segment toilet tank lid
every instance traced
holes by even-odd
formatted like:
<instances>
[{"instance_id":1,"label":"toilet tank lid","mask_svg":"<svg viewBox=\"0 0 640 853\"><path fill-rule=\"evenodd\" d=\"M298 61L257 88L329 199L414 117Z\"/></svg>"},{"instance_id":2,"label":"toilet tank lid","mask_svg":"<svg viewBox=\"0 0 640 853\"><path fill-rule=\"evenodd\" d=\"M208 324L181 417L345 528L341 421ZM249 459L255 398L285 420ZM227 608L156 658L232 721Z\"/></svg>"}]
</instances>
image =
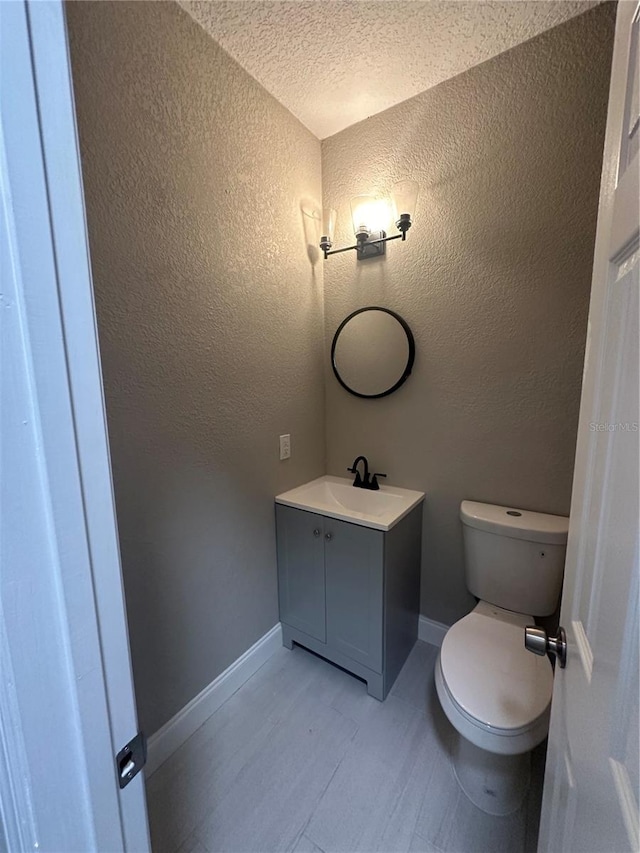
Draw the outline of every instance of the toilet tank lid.
<instances>
[{"instance_id":1,"label":"toilet tank lid","mask_svg":"<svg viewBox=\"0 0 640 853\"><path fill-rule=\"evenodd\" d=\"M463 501L460 508L460 518L465 525L478 529L509 537L548 544L566 544L569 524L569 517L541 513L471 501Z\"/></svg>"}]
</instances>

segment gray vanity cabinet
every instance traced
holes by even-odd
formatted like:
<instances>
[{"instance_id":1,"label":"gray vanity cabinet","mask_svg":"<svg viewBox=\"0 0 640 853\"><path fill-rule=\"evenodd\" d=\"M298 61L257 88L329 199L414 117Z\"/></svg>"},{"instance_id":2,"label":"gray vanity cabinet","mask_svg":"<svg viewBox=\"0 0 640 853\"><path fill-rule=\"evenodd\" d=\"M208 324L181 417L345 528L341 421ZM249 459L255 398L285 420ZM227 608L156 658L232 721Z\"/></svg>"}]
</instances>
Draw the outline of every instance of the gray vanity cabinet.
<instances>
[{"instance_id":1,"label":"gray vanity cabinet","mask_svg":"<svg viewBox=\"0 0 640 853\"><path fill-rule=\"evenodd\" d=\"M312 650L366 680L369 693L379 699L384 699L417 638L421 539L421 504L387 532L327 517L308 511L276 504L279 601L284 646L292 648L294 642Z\"/></svg>"}]
</instances>

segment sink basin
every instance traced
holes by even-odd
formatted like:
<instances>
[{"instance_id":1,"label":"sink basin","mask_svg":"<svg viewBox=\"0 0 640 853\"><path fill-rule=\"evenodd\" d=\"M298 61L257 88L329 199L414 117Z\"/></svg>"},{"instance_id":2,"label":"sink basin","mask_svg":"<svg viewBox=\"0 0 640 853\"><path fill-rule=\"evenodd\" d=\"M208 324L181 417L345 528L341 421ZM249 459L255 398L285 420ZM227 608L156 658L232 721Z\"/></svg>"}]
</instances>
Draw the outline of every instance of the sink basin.
<instances>
[{"instance_id":1,"label":"sink basin","mask_svg":"<svg viewBox=\"0 0 640 853\"><path fill-rule=\"evenodd\" d=\"M377 492L353 487L352 480L326 475L275 497L276 503L301 509L383 531L388 531L424 499L425 493L382 484Z\"/></svg>"}]
</instances>

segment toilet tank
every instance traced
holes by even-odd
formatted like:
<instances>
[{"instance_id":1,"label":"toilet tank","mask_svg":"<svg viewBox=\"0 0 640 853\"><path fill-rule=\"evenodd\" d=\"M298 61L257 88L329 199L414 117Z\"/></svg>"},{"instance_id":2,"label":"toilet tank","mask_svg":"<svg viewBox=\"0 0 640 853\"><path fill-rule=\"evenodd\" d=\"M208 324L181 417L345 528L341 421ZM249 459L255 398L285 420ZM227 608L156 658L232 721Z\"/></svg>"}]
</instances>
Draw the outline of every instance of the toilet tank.
<instances>
[{"instance_id":1,"label":"toilet tank","mask_svg":"<svg viewBox=\"0 0 640 853\"><path fill-rule=\"evenodd\" d=\"M480 599L505 609L534 616L552 615L557 606L562 585L569 518L470 501L463 501L460 510L463 532L466 584L470 592Z\"/></svg>"}]
</instances>

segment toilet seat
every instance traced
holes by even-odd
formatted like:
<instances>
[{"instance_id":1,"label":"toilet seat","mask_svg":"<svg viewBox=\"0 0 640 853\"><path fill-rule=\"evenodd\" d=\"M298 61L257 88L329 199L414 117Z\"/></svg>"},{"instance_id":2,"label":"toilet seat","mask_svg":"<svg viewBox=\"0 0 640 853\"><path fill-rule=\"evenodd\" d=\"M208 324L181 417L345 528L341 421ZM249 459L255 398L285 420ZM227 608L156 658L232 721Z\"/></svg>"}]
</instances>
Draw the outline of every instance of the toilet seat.
<instances>
[{"instance_id":1,"label":"toilet seat","mask_svg":"<svg viewBox=\"0 0 640 853\"><path fill-rule=\"evenodd\" d=\"M444 638L436 670L436 685L445 712L458 731L478 746L501 754L515 754L534 748L547 734L554 673L548 658L531 655L524 647L524 627L534 621L532 617L507 611L481 601L473 611L451 627Z\"/></svg>"}]
</instances>

